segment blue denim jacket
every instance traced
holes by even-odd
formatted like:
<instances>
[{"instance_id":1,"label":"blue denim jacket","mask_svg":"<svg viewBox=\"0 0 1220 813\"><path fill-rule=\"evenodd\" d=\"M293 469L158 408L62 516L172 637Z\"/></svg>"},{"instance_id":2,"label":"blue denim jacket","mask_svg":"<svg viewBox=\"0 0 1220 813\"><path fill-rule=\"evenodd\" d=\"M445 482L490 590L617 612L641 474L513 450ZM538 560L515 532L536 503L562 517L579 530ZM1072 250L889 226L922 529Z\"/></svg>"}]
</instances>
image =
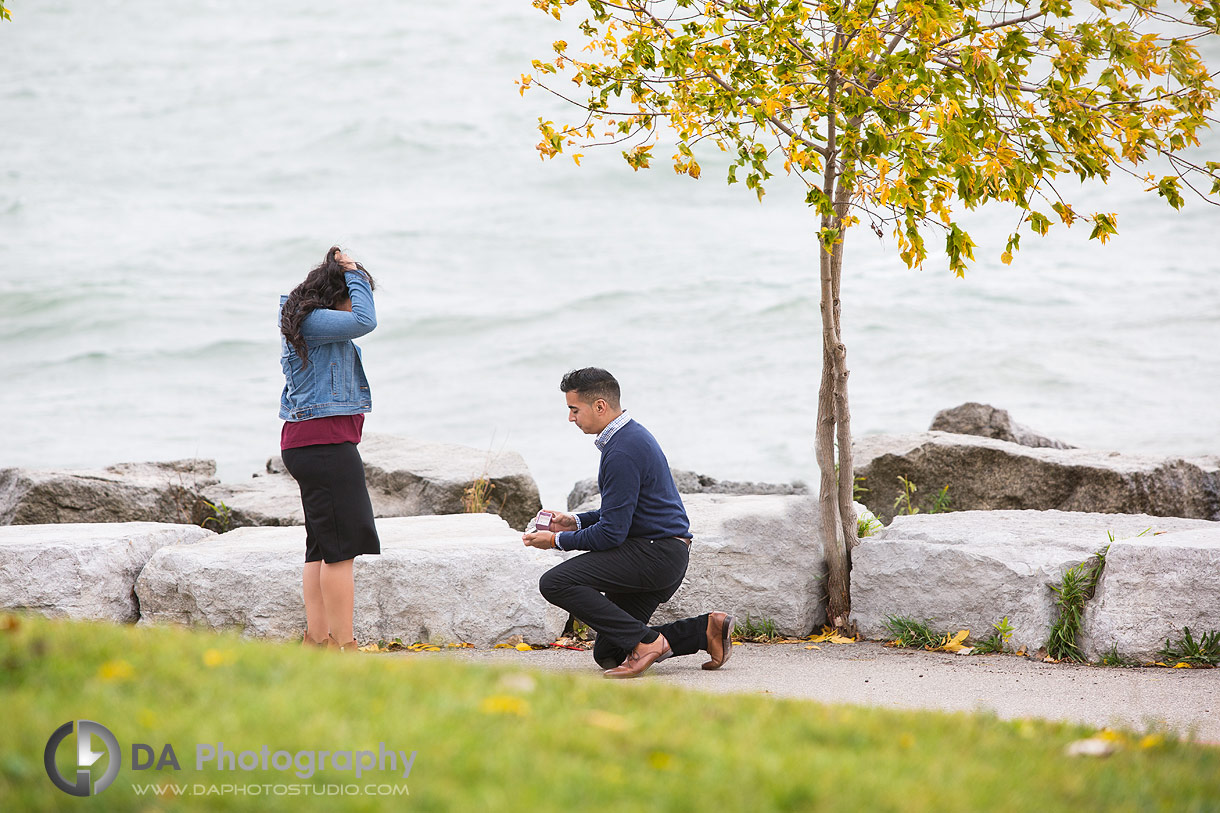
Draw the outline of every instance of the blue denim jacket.
<instances>
[{"instance_id":1,"label":"blue denim jacket","mask_svg":"<svg viewBox=\"0 0 1220 813\"><path fill-rule=\"evenodd\" d=\"M314 310L304 319L301 328L308 350L307 366L281 333L281 364L286 382L281 398L279 418L292 422L336 415L352 415L371 411L370 389L362 366L360 349L351 341L370 332L377 326L372 291L365 276L357 272L347 272L345 277L352 303L352 312L327 309ZM288 296L282 296L280 303L280 314Z\"/></svg>"}]
</instances>

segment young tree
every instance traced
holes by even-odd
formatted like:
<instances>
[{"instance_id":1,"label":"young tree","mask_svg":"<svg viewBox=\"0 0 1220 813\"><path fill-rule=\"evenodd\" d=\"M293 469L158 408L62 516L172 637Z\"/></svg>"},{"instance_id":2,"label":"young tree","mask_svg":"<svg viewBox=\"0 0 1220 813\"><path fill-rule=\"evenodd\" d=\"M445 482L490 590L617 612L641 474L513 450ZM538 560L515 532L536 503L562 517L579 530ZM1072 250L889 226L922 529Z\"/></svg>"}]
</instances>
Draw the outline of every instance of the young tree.
<instances>
[{"instance_id":1,"label":"young tree","mask_svg":"<svg viewBox=\"0 0 1220 813\"><path fill-rule=\"evenodd\" d=\"M837 628L850 628L849 555L857 540L846 350L841 331L840 287L844 240L850 228L866 220L879 237L889 227L907 266L920 266L926 258L925 234L942 233L950 270L963 276L976 244L954 219L954 204L970 209L996 200L1016 208L1021 217L1000 258L1009 264L1024 231L1045 236L1054 218L1068 226L1084 220L1103 244L1116 230L1116 214L1076 212L1056 184L1061 176L1106 180L1115 169L1136 175L1153 158L1156 172L1138 175L1176 210L1188 192L1209 200L1220 192L1220 162L1196 163L1187 156L1218 97L1214 77L1200 59L1195 42L1220 31L1220 0L1188 0L1168 7L1140 0L1026 0L585 0L591 14L579 24L582 43L554 42L554 56L520 79L521 92L538 85L584 109L583 120L563 127L540 119L541 155L550 159L570 148L603 143L626 144L622 155L633 169L649 168L658 141L674 141L673 170L697 179L702 170L694 148L706 141L727 154L729 184L742 181L762 199L765 183L778 168L805 181L807 203L820 220L819 249L823 363L816 428L820 482L821 536L828 568L828 617ZM579 0L533 0L533 5L559 19ZM554 82L569 77L585 99L573 99Z\"/></svg>"}]
</instances>

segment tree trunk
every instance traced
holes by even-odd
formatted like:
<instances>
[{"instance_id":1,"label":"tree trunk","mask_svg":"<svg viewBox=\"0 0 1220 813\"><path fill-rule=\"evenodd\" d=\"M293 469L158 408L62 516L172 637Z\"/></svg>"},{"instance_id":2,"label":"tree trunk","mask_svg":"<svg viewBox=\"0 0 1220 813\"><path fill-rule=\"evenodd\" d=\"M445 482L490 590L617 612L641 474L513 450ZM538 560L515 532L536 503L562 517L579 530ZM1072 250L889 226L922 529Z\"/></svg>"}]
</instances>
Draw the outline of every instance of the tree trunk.
<instances>
[{"instance_id":1,"label":"tree trunk","mask_svg":"<svg viewBox=\"0 0 1220 813\"><path fill-rule=\"evenodd\" d=\"M859 544L857 518L854 506L854 469L848 389L848 371L846 359L846 347L842 337L840 284L846 231L845 223L850 199L850 185L845 183L840 174L836 195L835 208L841 236L834 246L831 258L834 330L837 341L832 353L833 360L834 404L838 446L838 492L841 524L849 571L851 551Z\"/></svg>"},{"instance_id":2,"label":"tree trunk","mask_svg":"<svg viewBox=\"0 0 1220 813\"><path fill-rule=\"evenodd\" d=\"M847 547L843 533L841 487L842 473L835 470L835 443L841 388L838 371L841 365L836 357L843 351L838 333L837 300L835 293L837 271L841 270L841 251L837 246L830 249L819 243L823 348L821 385L819 389L816 450L820 474L819 505L820 529L827 570L826 582L828 623L841 630L848 630L850 611L850 589ZM823 218L824 228L834 228L835 218ZM849 517L854 515L849 501L848 507ZM839 264L835 263L835 255L839 255Z\"/></svg>"}]
</instances>

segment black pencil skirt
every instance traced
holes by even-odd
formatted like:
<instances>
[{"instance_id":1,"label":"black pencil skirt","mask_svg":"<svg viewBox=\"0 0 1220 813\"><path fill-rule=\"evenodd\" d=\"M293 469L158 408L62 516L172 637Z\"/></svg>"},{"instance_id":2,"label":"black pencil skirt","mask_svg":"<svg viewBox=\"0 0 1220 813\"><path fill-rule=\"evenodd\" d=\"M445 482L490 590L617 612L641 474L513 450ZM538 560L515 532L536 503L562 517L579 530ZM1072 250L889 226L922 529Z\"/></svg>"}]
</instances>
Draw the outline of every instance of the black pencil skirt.
<instances>
[{"instance_id":1,"label":"black pencil skirt","mask_svg":"<svg viewBox=\"0 0 1220 813\"><path fill-rule=\"evenodd\" d=\"M349 560L360 554L380 554L380 544L374 521L373 511L365 480L364 469L356 444L346 442L335 444L322 444L282 450L282 458L286 468L299 484L306 525L306 562L322 561L333 563Z\"/></svg>"}]
</instances>

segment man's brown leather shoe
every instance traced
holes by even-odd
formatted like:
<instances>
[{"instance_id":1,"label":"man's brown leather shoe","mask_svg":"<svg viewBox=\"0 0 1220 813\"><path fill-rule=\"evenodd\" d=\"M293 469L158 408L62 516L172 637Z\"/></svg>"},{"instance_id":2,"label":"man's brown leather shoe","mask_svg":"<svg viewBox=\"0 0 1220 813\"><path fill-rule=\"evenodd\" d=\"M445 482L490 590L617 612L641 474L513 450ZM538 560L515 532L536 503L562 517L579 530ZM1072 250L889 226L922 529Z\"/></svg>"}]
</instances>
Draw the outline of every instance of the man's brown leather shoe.
<instances>
[{"instance_id":1,"label":"man's brown leather shoe","mask_svg":"<svg viewBox=\"0 0 1220 813\"><path fill-rule=\"evenodd\" d=\"M702 665L703 670L714 670L720 668L730 657L732 650L732 643L731 638L734 626L734 617L721 612L714 612L709 614L707 630L707 650L711 659Z\"/></svg>"},{"instance_id":2,"label":"man's brown leather shoe","mask_svg":"<svg viewBox=\"0 0 1220 813\"><path fill-rule=\"evenodd\" d=\"M672 651L663 635L658 637L652 644L641 644L630 654L625 662L619 666L605 671L602 676L611 679L627 679L639 677L652 665L671 656Z\"/></svg>"}]
</instances>

